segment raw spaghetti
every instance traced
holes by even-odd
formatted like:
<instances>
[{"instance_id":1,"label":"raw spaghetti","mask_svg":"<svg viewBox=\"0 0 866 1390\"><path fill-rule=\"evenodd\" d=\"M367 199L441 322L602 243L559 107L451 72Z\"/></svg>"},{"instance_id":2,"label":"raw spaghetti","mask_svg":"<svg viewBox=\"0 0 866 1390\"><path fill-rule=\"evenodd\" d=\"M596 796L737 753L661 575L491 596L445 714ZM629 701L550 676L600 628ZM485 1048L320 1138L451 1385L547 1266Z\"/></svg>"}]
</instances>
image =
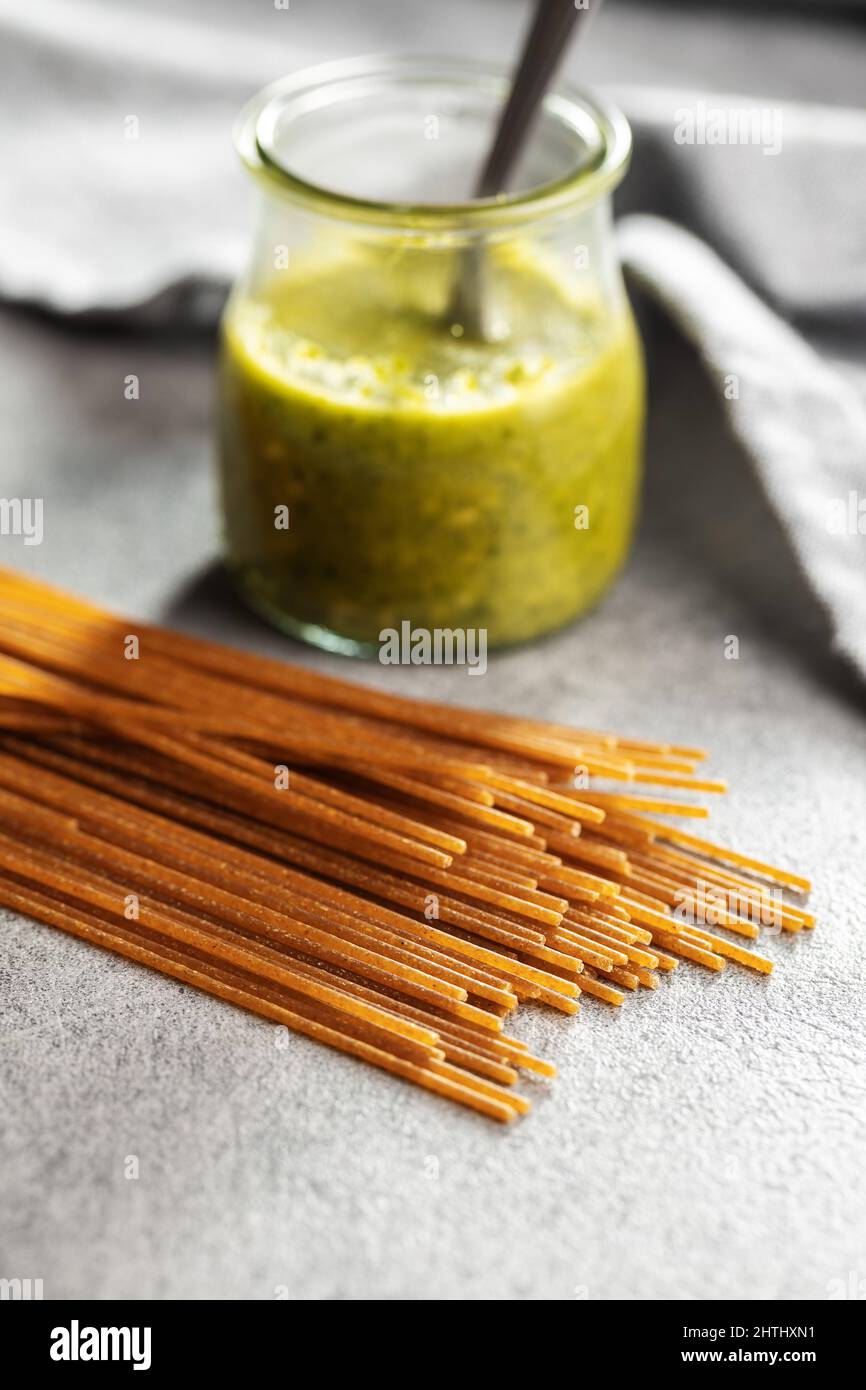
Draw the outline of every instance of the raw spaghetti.
<instances>
[{"instance_id":1,"label":"raw spaghetti","mask_svg":"<svg viewBox=\"0 0 866 1390\"><path fill-rule=\"evenodd\" d=\"M354 1056L493 1118L509 1122L530 1107L515 1086L521 1072L550 1079L555 1069L506 1032L521 1001L533 1000L572 1015L584 994L616 1007L687 960L717 973L730 961L768 975L772 962L746 946L766 923L792 933L814 926L813 916L788 898L809 891L807 879L671 825L667 817L706 818L705 806L651 790L721 793L725 785L699 774L704 751L399 697L153 626L118 619L98 607L15 573L0 571L0 903Z\"/></svg>"}]
</instances>

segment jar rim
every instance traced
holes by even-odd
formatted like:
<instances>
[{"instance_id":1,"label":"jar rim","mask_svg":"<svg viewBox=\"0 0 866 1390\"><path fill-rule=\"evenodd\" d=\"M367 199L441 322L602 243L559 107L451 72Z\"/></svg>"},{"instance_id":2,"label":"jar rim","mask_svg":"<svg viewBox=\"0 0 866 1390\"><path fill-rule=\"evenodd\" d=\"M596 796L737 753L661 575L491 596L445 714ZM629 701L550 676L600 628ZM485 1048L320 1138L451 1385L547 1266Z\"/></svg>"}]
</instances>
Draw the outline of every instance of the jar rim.
<instances>
[{"instance_id":1,"label":"jar rim","mask_svg":"<svg viewBox=\"0 0 866 1390\"><path fill-rule=\"evenodd\" d=\"M607 99L571 84L559 83L543 98L546 110L579 135L592 126L596 147L592 161L578 165L561 177L515 193L450 203L383 201L345 194L301 177L280 161L274 148L276 120L294 102L300 107L329 86L376 78L435 79L467 84L492 81L507 90L512 73L500 65L461 59L387 55L335 60L302 69L262 88L241 110L234 127L235 146L247 170L270 189L323 214L345 220L390 226L401 223L422 231L479 231L553 217L599 199L618 185L629 165L632 144L630 126L621 111Z\"/></svg>"}]
</instances>

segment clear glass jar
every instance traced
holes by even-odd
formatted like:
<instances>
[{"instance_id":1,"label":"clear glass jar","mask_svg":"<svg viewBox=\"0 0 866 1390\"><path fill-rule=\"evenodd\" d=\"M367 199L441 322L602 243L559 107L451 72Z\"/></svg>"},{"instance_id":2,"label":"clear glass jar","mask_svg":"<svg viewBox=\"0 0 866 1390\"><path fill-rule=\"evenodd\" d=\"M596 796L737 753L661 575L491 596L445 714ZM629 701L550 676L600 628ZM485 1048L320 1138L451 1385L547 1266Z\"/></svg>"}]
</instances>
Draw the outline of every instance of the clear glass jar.
<instances>
[{"instance_id":1,"label":"clear glass jar","mask_svg":"<svg viewBox=\"0 0 866 1390\"><path fill-rule=\"evenodd\" d=\"M508 90L508 73L461 62L406 59L340 62L301 73L264 90L241 115L236 133L239 151L258 188L258 220L251 260L227 303L222 326L219 424L222 492L228 564L248 602L282 629L327 648L359 654L375 651L386 629L484 630L490 646L521 642L564 624L590 606L609 584L628 552L639 485L643 407L643 364L612 238L611 194L627 167L631 139L624 117L603 103L567 89L548 96L509 195L473 202L468 196ZM470 274L485 308L483 337L464 310Z\"/></svg>"}]
</instances>

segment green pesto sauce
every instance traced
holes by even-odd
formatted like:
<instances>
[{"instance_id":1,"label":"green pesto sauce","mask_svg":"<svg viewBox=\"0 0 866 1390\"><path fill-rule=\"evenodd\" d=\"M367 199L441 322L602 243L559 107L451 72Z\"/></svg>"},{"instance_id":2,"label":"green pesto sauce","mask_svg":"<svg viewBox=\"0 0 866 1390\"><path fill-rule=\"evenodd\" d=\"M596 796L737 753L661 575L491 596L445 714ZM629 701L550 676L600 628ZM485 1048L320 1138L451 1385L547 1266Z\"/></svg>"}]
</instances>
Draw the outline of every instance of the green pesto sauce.
<instances>
[{"instance_id":1,"label":"green pesto sauce","mask_svg":"<svg viewBox=\"0 0 866 1390\"><path fill-rule=\"evenodd\" d=\"M632 529L638 488L644 388L639 348L628 310L612 321L595 302L568 293L538 261L500 253L488 262L486 289L502 337L490 344L454 336L443 318L454 276L454 256L366 254L292 267L255 294L235 291L224 316L220 391L221 474L229 564L251 603L287 630L326 641L376 648L384 628L486 628L490 646L522 641L554 628L583 612L603 592L625 557Z\"/></svg>"}]
</instances>

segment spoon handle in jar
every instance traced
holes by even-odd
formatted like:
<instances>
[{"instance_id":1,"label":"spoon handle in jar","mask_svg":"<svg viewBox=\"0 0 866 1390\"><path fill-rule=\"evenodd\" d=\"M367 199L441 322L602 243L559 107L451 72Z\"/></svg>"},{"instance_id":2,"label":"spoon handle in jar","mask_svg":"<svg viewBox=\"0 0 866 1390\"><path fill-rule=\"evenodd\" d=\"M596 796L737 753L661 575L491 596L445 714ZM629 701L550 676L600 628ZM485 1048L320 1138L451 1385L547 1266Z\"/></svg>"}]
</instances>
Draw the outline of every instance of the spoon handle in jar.
<instances>
[{"instance_id":1,"label":"spoon handle in jar","mask_svg":"<svg viewBox=\"0 0 866 1390\"><path fill-rule=\"evenodd\" d=\"M494 139L474 190L475 197L491 197L504 190L531 128L534 117L579 19L589 13L589 2L599 6L602 0L588 0L587 8L579 8L575 0L538 0L507 102L499 121ZM484 254L479 246L470 244L461 252L447 314L452 329L481 342L490 338L490 307L487 303Z\"/></svg>"},{"instance_id":2,"label":"spoon handle in jar","mask_svg":"<svg viewBox=\"0 0 866 1390\"><path fill-rule=\"evenodd\" d=\"M577 8L573 0L538 0L531 26L528 33L506 105L500 119L493 142L474 190L474 197L491 197L504 190L531 128L533 117L560 61L564 55L567 43L580 17L589 13L588 9Z\"/></svg>"}]
</instances>

